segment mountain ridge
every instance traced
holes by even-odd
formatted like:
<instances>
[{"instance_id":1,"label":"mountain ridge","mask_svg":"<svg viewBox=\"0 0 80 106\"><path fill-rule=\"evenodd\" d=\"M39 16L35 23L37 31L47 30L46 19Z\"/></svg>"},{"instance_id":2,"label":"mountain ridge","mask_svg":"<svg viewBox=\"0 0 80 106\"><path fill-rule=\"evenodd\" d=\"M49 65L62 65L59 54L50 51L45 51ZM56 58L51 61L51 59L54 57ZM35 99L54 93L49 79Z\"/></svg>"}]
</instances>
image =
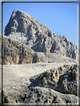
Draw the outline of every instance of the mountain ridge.
<instances>
[{"instance_id":1,"label":"mountain ridge","mask_svg":"<svg viewBox=\"0 0 80 106\"><path fill-rule=\"evenodd\" d=\"M48 52L52 53L61 54L61 55L75 59L77 59L77 46L66 37L61 35L57 35L50 30L45 24L40 23L32 16L26 13L19 10L14 10L10 18L9 22L5 28L5 36L9 36L10 38L19 41L17 42L21 42L26 45L30 48L32 49L36 52Z\"/></svg>"},{"instance_id":2,"label":"mountain ridge","mask_svg":"<svg viewBox=\"0 0 80 106\"><path fill-rule=\"evenodd\" d=\"M22 43L12 39L7 36L4 36L3 34L3 47L2 58L3 64L9 64L7 65L12 64L23 64L30 63L45 62L51 63L58 62L56 63L62 62L69 63L67 62L72 62L76 63L76 60L62 55L54 53L50 53L44 52L45 53L41 52L36 52L33 50L27 47L27 45L25 45Z\"/></svg>"}]
</instances>

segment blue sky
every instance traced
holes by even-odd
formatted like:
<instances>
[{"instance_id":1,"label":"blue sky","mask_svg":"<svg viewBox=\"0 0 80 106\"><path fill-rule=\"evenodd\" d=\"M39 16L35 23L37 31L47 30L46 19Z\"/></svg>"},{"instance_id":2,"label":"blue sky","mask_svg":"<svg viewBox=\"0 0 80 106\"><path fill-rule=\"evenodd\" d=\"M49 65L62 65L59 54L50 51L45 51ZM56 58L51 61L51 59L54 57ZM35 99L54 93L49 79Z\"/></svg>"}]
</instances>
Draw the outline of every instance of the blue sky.
<instances>
[{"instance_id":1,"label":"blue sky","mask_svg":"<svg viewBox=\"0 0 80 106\"><path fill-rule=\"evenodd\" d=\"M52 32L57 34L58 35L63 35L65 36L70 40L76 45L77 45L77 3L3 3L3 33L4 35L4 31L5 27L7 24L13 11L13 10L18 9L27 13L31 15L41 23L46 24Z\"/></svg>"}]
</instances>

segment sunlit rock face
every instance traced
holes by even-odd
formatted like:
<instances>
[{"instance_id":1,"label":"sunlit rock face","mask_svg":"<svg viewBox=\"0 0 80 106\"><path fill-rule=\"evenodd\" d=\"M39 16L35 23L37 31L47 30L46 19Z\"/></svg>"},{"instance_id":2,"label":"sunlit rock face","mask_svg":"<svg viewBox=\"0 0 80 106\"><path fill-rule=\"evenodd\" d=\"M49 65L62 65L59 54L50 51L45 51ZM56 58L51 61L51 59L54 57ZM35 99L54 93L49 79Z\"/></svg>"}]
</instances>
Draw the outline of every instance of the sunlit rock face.
<instances>
[{"instance_id":1,"label":"sunlit rock face","mask_svg":"<svg viewBox=\"0 0 80 106\"><path fill-rule=\"evenodd\" d=\"M2 59L2 63L5 64L9 64L7 65L14 64L21 64L30 63L45 62L45 59L44 58L40 58L43 56L38 56L38 53L36 53L31 49L27 47L27 46L23 44L18 42L19 41L15 41L5 36L3 36L3 44Z\"/></svg>"},{"instance_id":2,"label":"sunlit rock face","mask_svg":"<svg viewBox=\"0 0 80 106\"><path fill-rule=\"evenodd\" d=\"M75 62L76 64L76 60L62 55L60 54L52 53L48 52L50 53L44 52L36 52L30 48L28 48L26 44L25 46L24 44L10 38L6 36L3 36L3 44L2 59L2 63L5 64L9 64L7 65L12 64L21 64L32 63L45 62L52 63L56 62L59 63L64 62L66 63L71 62Z\"/></svg>"},{"instance_id":3,"label":"sunlit rock face","mask_svg":"<svg viewBox=\"0 0 80 106\"><path fill-rule=\"evenodd\" d=\"M56 33L52 33L52 31L45 25L41 23L40 23L32 16L19 10L14 10L11 16L8 24L6 25L5 30L5 35L26 45L30 48L34 50L36 52L47 52L60 54L64 56L71 57L69 58L77 59L77 46L70 41L64 36L60 35L61 36L54 34Z\"/></svg>"}]
</instances>

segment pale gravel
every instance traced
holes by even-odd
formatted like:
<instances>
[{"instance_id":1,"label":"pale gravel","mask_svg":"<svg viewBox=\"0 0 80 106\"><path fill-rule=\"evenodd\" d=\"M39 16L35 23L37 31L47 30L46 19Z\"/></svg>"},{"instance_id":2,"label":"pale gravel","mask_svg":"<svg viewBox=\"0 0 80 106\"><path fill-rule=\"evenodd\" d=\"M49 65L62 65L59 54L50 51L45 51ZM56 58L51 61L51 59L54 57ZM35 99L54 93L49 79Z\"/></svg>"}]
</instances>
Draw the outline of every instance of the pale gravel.
<instances>
[{"instance_id":1,"label":"pale gravel","mask_svg":"<svg viewBox=\"0 0 80 106\"><path fill-rule=\"evenodd\" d=\"M59 67L65 65L63 64L67 65L76 64L74 63L35 63L33 64L22 64L8 65L3 65L3 78L9 78L9 77L13 79L13 77L31 77L35 75L37 75L44 72L45 71L49 70L47 69L55 68Z\"/></svg>"}]
</instances>

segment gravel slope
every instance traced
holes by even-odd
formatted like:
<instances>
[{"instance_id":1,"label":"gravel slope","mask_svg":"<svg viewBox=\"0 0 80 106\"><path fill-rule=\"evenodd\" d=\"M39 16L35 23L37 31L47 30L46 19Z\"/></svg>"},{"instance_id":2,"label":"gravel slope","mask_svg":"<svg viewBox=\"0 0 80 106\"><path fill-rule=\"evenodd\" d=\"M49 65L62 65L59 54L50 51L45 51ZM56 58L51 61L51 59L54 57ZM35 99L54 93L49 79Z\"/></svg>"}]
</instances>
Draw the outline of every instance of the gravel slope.
<instances>
[{"instance_id":1,"label":"gravel slope","mask_svg":"<svg viewBox=\"0 0 80 106\"><path fill-rule=\"evenodd\" d=\"M74 63L35 63L31 64L23 64L9 65L3 65L3 78L6 79L4 78L9 78L9 77L13 79L14 76L14 78L17 77L29 77L40 74L41 73L48 70L48 69L55 68L62 66L65 64L65 65L68 64L66 65L76 64Z\"/></svg>"}]
</instances>

